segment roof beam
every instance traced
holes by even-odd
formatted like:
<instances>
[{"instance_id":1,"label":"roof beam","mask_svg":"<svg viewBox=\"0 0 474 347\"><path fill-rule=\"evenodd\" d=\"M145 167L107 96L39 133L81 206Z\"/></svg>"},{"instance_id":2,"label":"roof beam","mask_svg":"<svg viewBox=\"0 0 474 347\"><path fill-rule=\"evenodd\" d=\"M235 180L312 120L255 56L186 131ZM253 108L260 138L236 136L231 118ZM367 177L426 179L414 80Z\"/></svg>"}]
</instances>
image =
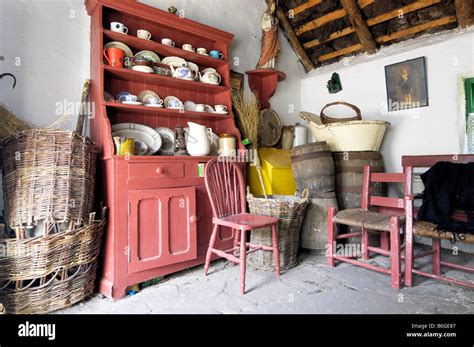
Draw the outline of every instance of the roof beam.
<instances>
[{"instance_id":1,"label":"roof beam","mask_svg":"<svg viewBox=\"0 0 474 347\"><path fill-rule=\"evenodd\" d=\"M355 32L355 29L352 27L348 27L338 31L331 34L330 34L326 40L321 41L317 39L307 42L303 44L304 48L308 49L319 45L336 39L350 34Z\"/></svg>"},{"instance_id":2,"label":"roof beam","mask_svg":"<svg viewBox=\"0 0 474 347\"><path fill-rule=\"evenodd\" d=\"M367 20L367 26L373 26L378 24L409 13L428 7L441 2L441 0L420 0L416 2L398 9L396 9L387 13L382 14L378 16Z\"/></svg>"},{"instance_id":3,"label":"roof beam","mask_svg":"<svg viewBox=\"0 0 474 347\"><path fill-rule=\"evenodd\" d=\"M426 30L456 22L456 16L448 16L442 18L425 23L418 25L387 35L381 36L376 38L376 41L381 44L397 39L410 35L418 33Z\"/></svg>"},{"instance_id":4,"label":"roof beam","mask_svg":"<svg viewBox=\"0 0 474 347\"><path fill-rule=\"evenodd\" d=\"M357 36L365 51L371 54L375 53L377 48L376 44L370 31L365 21L362 17L361 11L357 4L355 0L340 0L343 6L346 11L352 26L355 30Z\"/></svg>"},{"instance_id":5,"label":"roof beam","mask_svg":"<svg viewBox=\"0 0 474 347\"><path fill-rule=\"evenodd\" d=\"M319 61L323 62L337 57L351 53L363 49L363 46L360 44L355 44L357 45L350 46L337 51L322 55L318 57Z\"/></svg>"},{"instance_id":6,"label":"roof beam","mask_svg":"<svg viewBox=\"0 0 474 347\"><path fill-rule=\"evenodd\" d=\"M345 9L341 9L334 11L306 23L298 28L297 27L296 33L298 36L306 32L317 28L327 23L337 19L345 17L347 14Z\"/></svg>"},{"instance_id":7,"label":"roof beam","mask_svg":"<svg viewBox=\"0 0 474 347\"><path fill-rule=\"evenodd\" d=\"M458 25L460 28L464 28L470 26L474 24L473 11L473 1L471 0L455 0L456 18L457 16Z\"/></svg>"},{"instance_id":8,"label":"roof beam","mask_svg":"<svg viewBox=\"0 0 474 347\"><path fill-rule=\"evenodd\" d=\"M308 0L308 1L288 11L287 14L289 18L307 10L323 2L323 0ZM366 7L375 2L375 0L357 0L358 3L360 8L362 9Z\"/></svg>"},{"instance_id":9,"label":"roof beam","mask_svg":"<svg viewBox=\"0 0 474 347\"><path fill-rule=\"evenodd\" d=\"M313 63L309 57L299 41L295 32L282 9L278 6L275 13L277 18L285 33L288 40L293 48L294 51L306 70L307 71L312 71L315 67Z\"/></svg>"}]
</instances>

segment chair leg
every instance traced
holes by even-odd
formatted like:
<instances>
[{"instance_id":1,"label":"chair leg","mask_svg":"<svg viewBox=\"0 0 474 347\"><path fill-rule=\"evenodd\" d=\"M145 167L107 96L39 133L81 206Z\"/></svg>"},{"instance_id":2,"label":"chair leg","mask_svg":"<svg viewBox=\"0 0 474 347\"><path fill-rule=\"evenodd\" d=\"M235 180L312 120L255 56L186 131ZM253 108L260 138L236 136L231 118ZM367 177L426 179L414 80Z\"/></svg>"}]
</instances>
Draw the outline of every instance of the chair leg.
<instances>
[{"instance_id":1,"label":"chair leg","mask_svg":"<svg viewBox=\"0 0 474 347\"><path fill-rule=\"evenodd\" d=\"M278 232L278 228L277 224L273 224L275 225L272 225L272 237L273 251L274 259L275 269L277 276L280 276L280 258L279 249Z\"/></svg>"},{"instance_id":2,"label":"chair leg","mask_svg":"<svg viewBox=\"0 0 474 347\"><path fill-rule=\"evenodd\" d=\"M246 257L247 253L246 248L246 233L245 229L240 231L241 236L240 247L240 263L241 269L240 267L241 277L240 291L243 296L245 293L245 287L246 267Z\"/></svg>"},{"instance_id":3,"label":"chair leg","mask_svg":"<svg viewBox=\"0 0 474 347\"><path fill-rule=\"evenodd\" d=\"M327 260L328 266L333 267L335 267L335 262L334 253L336 245L335 224L333 221L333 217L335 216L335 207L330 207L328 208L327 225L328 230L327 243Z\"/></svg>"},{"instance_id":4,"label":"chair leg","mask_svg":"<svg viewBox=\"0 0 474 347\"><path fill-rule=\"evenodd\" d=\"M361 228L361 239L362 255L362 259L364 260L368 260L369 258L369 253L368 249L369 243L369 234L366 228Z\"/></svg>"},{"instance_id":5,"label":"chair leg","mask_svg":"<svg viewBox=\"0 0 474 347\"><path fill-rule=\"evenodd\" d=\"M390 238L390 249L391 271L391 281L392 287L396 289L400 289L401 285L400 280L401 276L400 247L400 239L398 217L391 217Z\"/></svg>"},{"instance_id":6,"label":"chair leg","mask_svg":"<svg viewBox=\"0 0 474 347\"><path fill-rule=\"evenodd\" d=\"M389 241L389 237L388 232L384 231L386 232L381 232L380 237L380 248L382 248L384 250L389 251L390 247Z\"/></svg>"},{"instance_id":7,"label":"chair leg","mask_svg":"<svg viewBox=\"0 0 474 347\"><path fill-rule=\"evenodd\" d=\"M233 229L233 247L235 248L239 247L238 246L238 243L240 235L240 230L237 229ZM238 254L237 249L235 249L233 253L235 257Z\"/></svg>"},{"instance_id":8,"label":"chair leg","mask_svg":"<svg viewBox=\"0 0 474 347\"><path fill-rule=\"evenodd\" d=\"M204 269L205 273L205 275L207 275L211 260L212 254L212 250L214 247L214 246L216 239L219 226L216 224L215 223L213 230L210 240L209 245L206 256L206 260Z\"/></svg>"},{"instance_id":9,"label":"chair leg","mask_svg":"<svg viewBox=\"0 0 474 347\"><path fill-rule=\"evenodd\" d=\"M434 252L432 258L432 270L433 274L437 275L441 275L441 240L439 239L432 239L432 247Z\"/></svg>"}]
</instances>

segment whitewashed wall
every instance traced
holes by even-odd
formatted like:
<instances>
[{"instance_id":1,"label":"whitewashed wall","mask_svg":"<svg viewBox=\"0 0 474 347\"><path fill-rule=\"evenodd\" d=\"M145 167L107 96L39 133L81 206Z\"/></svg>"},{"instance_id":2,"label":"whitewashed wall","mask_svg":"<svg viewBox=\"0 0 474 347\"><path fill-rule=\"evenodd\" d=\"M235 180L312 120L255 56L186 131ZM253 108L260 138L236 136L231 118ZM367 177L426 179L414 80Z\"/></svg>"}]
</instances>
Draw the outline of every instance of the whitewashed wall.
<instances>
[{"instance_id":1,"label":"whitewashed wall","mask_svg":"<svg viewBox=\"0 0 474 347\"><path fill-rule=\"evenodd\" d=\"M465 30L439 35L425 39L413 40L383 49L373 56L360 56L309 73L301 82L301 109L318 114L326 104L334 101L343 100L356 105L360 108L364 119L378 119L390 121L391 125L382 145L382 150L387 170L401 171L401 155L413 154L461 153L465 151L465 105L462 77L474 76L474 30ZM405 111L387 112L384 66L418 57L426 57L429 100L429 106ZM338 72L342 81L343 91L330 95L325 87L333 72ZM352 113L338 107L328 109L328 115L344 112Z\"/></svg>"}]
</instances>

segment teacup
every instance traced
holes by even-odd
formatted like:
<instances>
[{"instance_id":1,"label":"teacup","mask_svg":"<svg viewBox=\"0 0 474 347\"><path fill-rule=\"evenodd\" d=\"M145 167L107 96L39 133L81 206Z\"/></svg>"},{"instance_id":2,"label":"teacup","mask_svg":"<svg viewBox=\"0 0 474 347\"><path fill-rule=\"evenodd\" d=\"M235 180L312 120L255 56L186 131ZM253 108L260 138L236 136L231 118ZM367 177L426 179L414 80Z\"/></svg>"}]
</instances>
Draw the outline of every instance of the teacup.
<instances>
[{"instance_id":1,"label":"teacup","mask_svg":"<svg viewBox=\"0 0 474 347\"><path fill-rule=\"evenodd\" d=\"M150 32L144 29L139 29L141 30L137 30L137 37L142 39L149 40L150 40L152 35L151 34Z\"/></svg>"},{"instance_id":2,"label":"teacup","mask_svg":"<svg viewBox=\"0 0 474 347\"><path fill-rule=\"evenodd\" d=\"M197 48L196 52L199 54L206 55L207 55L207 49L205 48Z\"/></svg>"},{"instance_id":3,"label":"teacup","mask_svg":"<svg viewBox=\"0 0 474 347\"><path fill-rule=\"evenodd\" d=\"M128 94L129 95L124 95L120 96L119 101L122 102L126 101L128 102L132 101L133 102L137 101L137 97L136 95Z\"/></svg>"},{"instance_id":4,"label":"teacup","mask_svg":"<svg viewBox=\"0 0 474 347\"><path fill-rule=\"evenodd\" d=\"M182 47L183 50L190 51L194 51L194 49L192 45L190 44L183 44Z\"/></svg>"},{"instance_id":5,"label":"teacup","mask_svg":"<svg viewBox=\"0 0 474 347\"><path fill-rule=\"evenodd\" d=\"M159 98L155 97L150 97L149 99L148 97L146 104L158 105L162 105L163 104L163 100Z\"/></svg>"},{"instance_id":6,"label":"teacup","mask_svg":"<svg viewBox=\"0 0 474 347\"><path fill-rule=\"evenodd\" d=\"M110 25L110 30L116 32L118 32L126 34L128 33L128 28L124 26L125 25L119 22L111 22Z\"/></svg>"},{"instance_id":7,"label":"teacup","mask_svg":"<svg viewBox=\"0 0 474 347\"><path fill-rule=\"evenodd\" d=\"M205 110L205 105L203 104L196 104L195 108L196 112L204 112Z\"/></svg>"},{"instance_id":8,"label":"teacup","mask_svg":"<svg viewBox=\"0 0 474 347\"><path fill-rule=\"evenodd\" d=\"M226 112L228 108L226 107L228 106L222 105L215 105L215 107L214 107L216 112Z\"/></svg>"},{"instance_id":9,"label":"teacup","mask_svg":"<svg viewBox=\"0 0 474 347\"><path fill-rule=\"evenodd\" d=\"M209 52L209 55L214 58L219 59L223 59L224 57L224 55L220 52L216 50L213 50Z\"/></svg>"},{"instance_id":10,"label":"teacup","mask_svg":"<svg viewBox=\"0 0 474 347\"><path fill-rule=\"evenodd\" d=\"M161 41L162 44L165 45L173 47L175 46L175 42L168 38L163 38Z\"/></svg>"}]
</instances>

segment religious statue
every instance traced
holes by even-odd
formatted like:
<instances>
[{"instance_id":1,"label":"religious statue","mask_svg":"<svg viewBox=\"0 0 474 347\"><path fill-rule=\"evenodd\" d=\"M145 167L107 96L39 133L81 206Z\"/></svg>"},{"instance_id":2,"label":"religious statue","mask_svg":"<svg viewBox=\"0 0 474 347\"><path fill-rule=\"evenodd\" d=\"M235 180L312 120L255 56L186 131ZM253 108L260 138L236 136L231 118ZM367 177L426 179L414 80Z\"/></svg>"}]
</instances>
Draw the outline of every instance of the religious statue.
<instances>
[{"instance_id":1,"label":"religious statue","mask_svg":"<svg viewBox=\"0 0 474 347\"><path fill-rule=\"evenodd\" d=\"M279 53L280 47L278 39L278 20L275 16L276 5L275 0L266 0L267 5L267 9L263 14L261 23L262 29L262 38L261 53L260 58L257 64L257 69L275 69L276 61Z\"/></svg>"}]
</instances>

